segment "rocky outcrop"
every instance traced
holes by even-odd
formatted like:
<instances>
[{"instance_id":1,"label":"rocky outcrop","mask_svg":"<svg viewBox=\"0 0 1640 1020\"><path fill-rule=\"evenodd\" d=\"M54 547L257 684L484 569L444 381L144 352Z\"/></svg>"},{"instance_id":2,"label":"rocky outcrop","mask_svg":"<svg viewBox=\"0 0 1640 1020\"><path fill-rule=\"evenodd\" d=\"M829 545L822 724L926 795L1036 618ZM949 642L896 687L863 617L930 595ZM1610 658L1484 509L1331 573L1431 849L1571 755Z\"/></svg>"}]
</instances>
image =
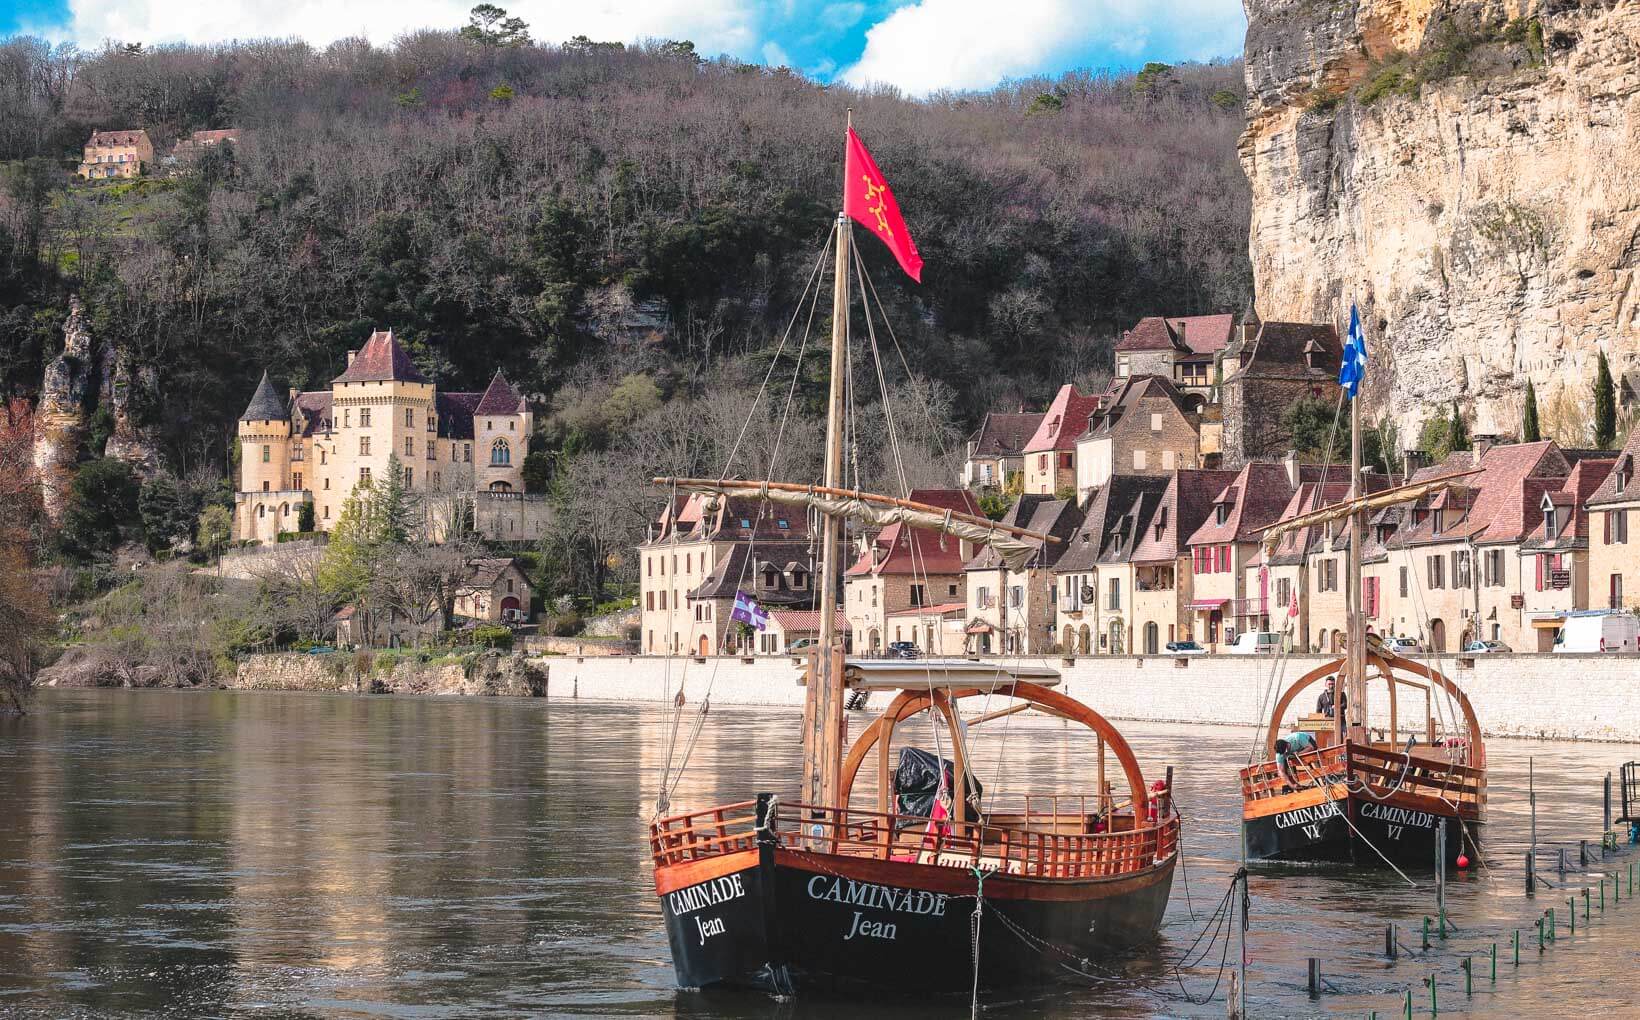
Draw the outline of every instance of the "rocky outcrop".
<instances>
[{"instance_id":1,"label":"rocky outcrop","mask_svg":"<svg viewBox=\"0 0 1640 1020\"><path fill-rule=\"evenodd\" d=\"M78 297L70 299L70 313L64 325L64 350L46 367L35 415L34 466L40 481L45 512L53 522L60 519L69 485L85 434L87 408L94 378L92 338Z\"/></svg>"},{"instance_id":2,"label":"rocky outcrop","mask_svg":"<svg viewBox=\"0 0 1640 1020\"><path fill-rule=\"evenodd\" d=\"M547 668L522 655L491 652L461 662L403 660L384 670L368 657L359 658L343 652L322 655L278 654L252 656L240 661L235 675L226 686L244 690L352 691L402 694L537 697L546 695Z\"/></svg>"},{"instance_id":3,"label":"rocky outcrop","mask_svg":"<svg viewBox=\"0 0 1640 1020\"><path fill-rule=\"evenodd\" d=\"M104 455L125 461L142 481L151 478L161 470L157 429L151 424L153 416L146 411L147 404L158 397L158 374L152 365L140 365L129 347L123 346L104 354L102 401L110 410L113 426L104 449Z\"/></svg>"},{"instance_id":4,"label":"rocky outcrop","mask_svg":"<svg viewBox=\"0 0 1640 1020\"><path fill-rule=\"evenodd\" d=\"M1360 304L1369 334L1368 404L1395 416L1407 438L1432 407L1457 399L1473 412L1474 432L1512 434L1518 429L1525 379L1533 379L1542 405L1563 391L1585 408L1597 350L1607 351L1615 375L1640 362L1640 5L1603 2L1577 4L1531 0L1245 0L1249 21L1245 56L1250 116L1240 155L1254 192L1250 244L1260 315L1267 319L1341 322L1352 301Z\"/></svg>"}]
</instances>

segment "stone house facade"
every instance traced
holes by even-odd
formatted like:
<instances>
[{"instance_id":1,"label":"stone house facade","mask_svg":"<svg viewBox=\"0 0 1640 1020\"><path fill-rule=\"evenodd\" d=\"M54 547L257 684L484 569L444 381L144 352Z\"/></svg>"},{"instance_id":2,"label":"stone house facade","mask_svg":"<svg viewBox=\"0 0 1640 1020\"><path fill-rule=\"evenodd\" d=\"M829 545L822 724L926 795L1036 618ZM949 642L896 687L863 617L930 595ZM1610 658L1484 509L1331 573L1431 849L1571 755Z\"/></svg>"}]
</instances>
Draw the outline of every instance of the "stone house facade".
<instances>
[{"instance_id":1,"label":"stone house facade","mask_svg":"<svg viewBox=\"0 0 1640 1020\"><path fill-rule=\"evenodd\" d=\"M1212 401L1219 359L1228 345L1235 326L1235 316L1228 313L1193 317L1145 317L1115 345L1115 375L1118 381L1133 376L1149 374L1167 378L1178 388L1194 397L1197 411L1203 401Z\"/></svg>"},{"instance_id":2,"label":"stone house facade","mask_svg":"<svg viewBox=\"0 0 1640 1020\"><path fill-rule=\"evenodd\" d=\"M966 600L892 612L886 615L884 636L885 642L913 641L925 656L952 657L964 655L966 648L965 622L968 605Z\"/></svg>"},{"instance_id":3,"label":"stone house facade","mask_svg":"<svg viewBox=\"0 0 1640 1020\"><path fill-rule=\"evenodd\" d=\"M892 613L946 603L967 602L965 565L978 551L973 544L933 530L908 528L893 523L867 542L860 556L845 572L844 606L852 633L853 647L865 654L881 651L891 640L887 617ZM981 514L976 500L968 489L911 491L910 500L977 516Z\"/></svg>"},{"instance_id":4,"label":"stone house facade","mask_svg":"<svg viewBox=\"0 0 1640 1020\"><path fill-rule=\"evenodd\" d=\"M94 131L84 146L83 157L77 171L79 177L90 180L135 178L155 163L154 146L144 129L134 130Z\"/></svg>"},{"instance_id":5,"label":"stone house facade","mask_svg":"<svg viewBox=\"0 0 1640 1020\"><path fill-rule=\"evenodd\" d=\"M1634 609L1640 606L1640 533L1631 539L1630 526L1640 527L1640 485L1635 479L1636 462L1640 459L1640 429L1633 429L1607 477L1585 503L1589 516L1588 563L1591 608Z\"/></svg>"},{"instance_id":6,"label":"stone house facade","mask_svg":"<svg viewBox=\"0 0 1640 1020\"><path fill-rule=\"evenodd\" d=\"M491 623L526 622L531 616L532 587L517 560L511 557L474 559L469 565L469 575L454 599L454 612L458 617Z\"/></svg>"},{"instance_id":7,"label":"stone house facade","mask_svg":"<svg viewBox=\"0 0 1640 1020\"><path fill-rule=\"evenodd\" d=\"M1128 654L1134 650L1134 607L1141 585L1148 595L1161 578L1171 582L1169 569L1133 564L1131 554L1159 507L1171 479L1164 476L1114 474L1092 494L1082 519L1054 567L1059 598L1060 644L1066 654Z\"/></svg>"},{"instance_id":8,"label":"stone house facade","mask_svg":"<svg viewBox=\"0 0 1640 1020\"><path fill-rule=\"evenodd\" d=\"M1170 476L1156 508L1129 558L1133 570L1131 624L1132 631L1143 636L1153 625L1163 648L1171 641L1197 640L1195 613L1190 609L1195 597L1191 550L1186 542L1207 520L1213 509L1213 499L1235 480L1237 472L1217 470L1177 470Z\"/></svg>"},{"instance_id":9,"label":"stone house facade","mask_svg":"<svg viewBox=\"0 0 1640 1020\"><path fill-rule=\"evenodd\" d=\"M987 414L980 427L968 440L961 479L963 487L980 491L1005 489L1014 483L1023 486L1024 448L1042 423L1044 414L1027 412L1007 413L992 412Z\"/></svg>"},{"instance_id":10,"label":"stone house facade","mask_svg":"<svg viewBox=\"0 0 1640 1020\"><path fill-rule=\"evenodd\" d=\"M489 538L523 540L538 536L545 516L544 497L524 492L522 470L535 420L526 402L498 371L484 393L440 393L413 364L391 332L375 332L325 391L291 391L281 399L265 372L237 426L241 463L234 518L235 539L274 542L280 532L295 532L301 503L313 503L315 530L330 531L339 519L343 503L361 481L385 479L390 460L396 457L406 488L418 499L435 531L461 510L475 511L475 527ZM496 511L492 497L511 499L512 515Z\"/></svg>"},{"instance_id":11,"label":"stone house facade","mask_svg":"<svg viewBox=\"0 0 1640 1020\"><path fill-rule=\"evenodd\" d=\"M1024 446L1024 493L1053 496L1074 489L1076 482L1076 439L1087 429L1089 418L1099 409L1100 397L1081 394L1073 384L1066 384L1059 389L1036 430Z\"/></svg>"},{"instance_id":12,"label":"stone house facade","mask_svg":"<svg viewBox=\"0 0 1640 1020\"><path fill-rule=\"evenodd\" d=\"M1200 466L1199 439L1199 416L1190 410L1185 397L1165 377L1143 374L1123 379L1111 400L1089 419L1087 430L1076 440L1076 480L1078 501L1084 501L1116 473L1164 477L1176 469L1191 469Z\"/></svg>"},{"instance_id":13,"label":"stone house facade","mask_svg":"<svg viewBox=\"0 0 1640 1020\"><path fill-rule=\"evenodd\" d=\"M1037 552L1021 569L1010 569L991 548L984 549L964 566L967 577L967 650L972 653L1013 655L1045 653L1057 649L1057 604L1055 567L1082 519L1075 501L1028 493L1021 496L1003 519L1003 523L1059 538L1059 542L1037 543Z\"/></svg>"},{"instance_id":14,"label":"stone house facade","mask_svg":"<svg viewBox=\"0 0 1640 1020\"><path fill-rule=\"evenodd\" d=\"M1300 398L1311 397L1333 402L1339 393L1337 379L1342 347L1333 325L1257 321L1250 318L1239 327L1240 337L1223 352L1220 449L1224 468L1238 468L1254 460L1279 458L1292 448L1292 436L1282 422L1283 411Z\"/></svg>"}]
</instances>

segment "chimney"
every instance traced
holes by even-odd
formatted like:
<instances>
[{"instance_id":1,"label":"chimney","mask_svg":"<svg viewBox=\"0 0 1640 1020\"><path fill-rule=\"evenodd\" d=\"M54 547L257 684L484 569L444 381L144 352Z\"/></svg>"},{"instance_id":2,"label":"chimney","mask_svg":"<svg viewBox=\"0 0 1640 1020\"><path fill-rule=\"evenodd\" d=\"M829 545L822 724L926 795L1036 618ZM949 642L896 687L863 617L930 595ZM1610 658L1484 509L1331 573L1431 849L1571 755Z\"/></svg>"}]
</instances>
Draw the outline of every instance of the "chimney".
<instances>
[{"instance_id":1,"label":"chimney","mask_svg":"<svg viewBox=\"0 0 1640 1020\"><path fill-rule=\"evenodd\" d=\"M297 388L291 387L289 390L289 402L294 407L300 392Z\"/></svg>"},{"instance_id":2,"label":"chimney","mask_svg":"<svg viewBox=\"0 0 1640 1020\"><path fill-rule=\"evenodd\" d=\"M1282 459L1282 465L1286 474L1290 488L1296 489L1299 485L1300 471L1298 456L1296 450L1289 450Z\"/></svg>"},{"instance_id":3,"label":"chimney","mask_svg":"<svg viewBox=\"0 0 1640 1020\"><path fill-rule=\"evenodd\" d=\"M1187 324L1185 321L1181 320L1178 325L1178 334L1181 347L1188 349L1189 347L1186 334Z\"/></svg>"},{"instance_id":4,"label":"chimney","mask_svg":"<svg viewBox=\"0 0 1640 1020\"><path fill-rule=\"evenodd\" d=\"M351 367L357 355L357 350L349 350L347 353L347 363L348 367Z\"/></svg>"},{"instance_id":5,"label":"chimney","mask_svg":"<svg viewBox=\"0 0 1640 1020\"><path fill-rule=\"evenodd\" d=\"M1472 444L1474 463L1478 464L1485 452L1492 446L1497 444L1499 437L1493 434L1477 434L1472 437Z\"/></svg>"}]
</instances>

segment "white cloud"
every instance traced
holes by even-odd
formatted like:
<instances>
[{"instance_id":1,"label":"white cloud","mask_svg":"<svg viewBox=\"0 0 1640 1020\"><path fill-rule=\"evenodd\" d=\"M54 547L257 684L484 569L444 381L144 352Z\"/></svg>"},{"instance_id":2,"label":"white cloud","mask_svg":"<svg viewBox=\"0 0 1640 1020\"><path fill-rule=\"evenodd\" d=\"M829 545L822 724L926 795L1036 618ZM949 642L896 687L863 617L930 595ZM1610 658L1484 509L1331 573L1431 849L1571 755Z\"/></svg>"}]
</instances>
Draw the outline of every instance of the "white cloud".
<instances>
[{"instance_id":1,"label":"white cloud","mask_svg":"<svg viewBox=\"0 0 1640 1020\"><path fill-rule=\"evenodd\" d=\"M128 42L206 42L267 37L298 37L317 46L350 36L363 36L381 44L404 32L426 28L452 28L465 24L474 0L260 0L70 0L71 22L60 34L88 46L110 39ZM727 52L745 58L756 53L759 32L754 0L516 0L499 4L529 24L533 38L554 43L579 34L598 40L634 41L646 38L688 38L704 56Z\"/></svg>"},{"instance_id":2,"label":"white cloud","mask_svg":"<svg viewBox=\"0 0 1640 1020\"><path fill-rule=\"evenodd\" d=\"M771 67L791 67L790 57L780 45L771 41L765 43L760 50L765 64Z\"/></svg>"},{"instance_id":3,"label":"white cloud","mask_svg":"<svg viewBox=\"0 0 1640 1020\"><path fill-rule=\"evenodd\" d=\"M853 26L864 14L866 5L856 0L849 1L829 4L823 8L820 14L820 21L833 31L843 31Z\"/></svg>"},{"instance_id":4,"label":"white cloud","mask_svg":"<svg viewBox=\"0 0 1640 1020\"><path fill-rule=\"evenodd\" d=\"M1239 0L1177 0L1163 5L1150 0L1011 0L1003 5L991 0L922 0L898 9L868 30L866 46L859 61L842 72L843 79L858 86L884 82L916 96L943 89L984 89L1005 79L1038 73L1092 50L1126 58L1157 49L1164 39L1170 59L1203 59L1239 50L1243 22Z\"/></svg>"}]
</instances>

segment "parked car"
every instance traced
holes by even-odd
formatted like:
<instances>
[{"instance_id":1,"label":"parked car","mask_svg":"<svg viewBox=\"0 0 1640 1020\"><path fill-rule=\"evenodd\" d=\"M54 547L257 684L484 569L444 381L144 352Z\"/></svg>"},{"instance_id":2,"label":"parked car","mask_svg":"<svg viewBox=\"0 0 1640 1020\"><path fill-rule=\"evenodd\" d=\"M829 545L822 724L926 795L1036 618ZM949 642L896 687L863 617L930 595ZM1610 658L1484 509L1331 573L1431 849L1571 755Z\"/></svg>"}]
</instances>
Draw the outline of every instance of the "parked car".
<instances>
[{"instance_id":1,"label":"parked car","mask_svg":"<svg viewBox=\"0 0 1640 1020\"><path fill-rule=\"evenodd\" d=\"M1471 642L1464 647L1463 654L1481 654L1512 653L1512 649L1501 641L1489 640L1480 640Z\"/></svg>"},{"instance_id":2,"label":"parked car","mask_svg":"<svg viewBox=\"0 0 1640 1020\"><path fill-rule=\"evenodd\" d=\"M915 642L907 641L890 642L885 653L888 658L911 659L916 659L920 657L920 651Z\"/></svg>"},{"instance_id":3,"label":"parked car","mask_svg":"<svg viewBox=\"0 0 1640 1020\"><path fill-rule=\"evenodd\" d=\"M1273 632L1253 631L1245 631L1238 634L1228 648L1228 654L1244 655L1265 654L1275 654L1281 649L1281 635Z\"/></svg>"},{"instance_id":4,"label":"parked car","mask_svg":"<svg viewBox=\"0 0 1640 1020\"><path fill-rule=\"evenodd\" d=\"M802 638L793 641L788 645L788 650L793 652L805 650L818 644L817 639L811 638Z\"/></svg>"},{"instance_id":5,"label":"parked car","mask_svg":"<svg viewBox=\"0 0 1640 1020\"><path fill-rule=\"evenodd\" d=\"M1404 655L1423 651L1422 645L1415 639L1408 637L1397 637L1393 636L1383 639L1383 648L1397 655Z\"/></svg>"},{"instance_id":6,"label":"parked car","mask_svg":"<svg viewBox=\"0 0 1640 1020\"><path fill-rule=\"evenodd\" d=\"M1607 610L1591 610L1570 613L1563 619L1552 649L1556 653L1634 652L1640 649L1640 619L1627 612Z\"/></svg>"},{"instance_id":7,"label":"parked car","mask_svg":"<svg viewBox=\"0 0 1640 1020\"><path fill-rule=\"evenodd\" d=\"M1207 654L1207 650L1196 642L1187 640L1168 642L1165 649L1169 654L1180 655L1202 655Z\"/></svg>"}]
</instances>

